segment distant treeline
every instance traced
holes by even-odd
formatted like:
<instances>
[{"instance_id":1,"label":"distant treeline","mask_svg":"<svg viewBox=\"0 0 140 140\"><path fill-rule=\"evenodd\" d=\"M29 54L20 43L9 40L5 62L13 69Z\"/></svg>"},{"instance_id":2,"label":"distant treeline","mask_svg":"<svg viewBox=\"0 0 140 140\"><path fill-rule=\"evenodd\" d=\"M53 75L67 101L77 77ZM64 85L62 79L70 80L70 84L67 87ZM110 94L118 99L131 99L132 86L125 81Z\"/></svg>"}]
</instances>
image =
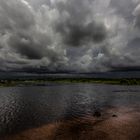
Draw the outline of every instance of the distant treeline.
<instances>
[{"instance_id":1,"label":"distant treeline","mask_svg":"<svg viewBox=\"0 0 140 140\"><path fill-rule=\"evenodd\" d=\"M140 85L140 79L107 79L101 78L103 79L99 78L57 78L59 79L51 78L53 79L48 79L48 81L59 82L65 82L78 83L76 82L80 83L78 82L85 83L97 83L112 84L127 85Z\"/></svg>"},{"instance_id":2,"label":"distant treeline","mask_svg":"<svg viewBox=\"0 0 140 140\"><path fill-rule=\"evenodd\" d=\"M52 77L54 78L40 79L30 79L26 80L25 78L25 80L21 79L11 80L0 80L0 86L14 86L31 85L44 85L48 83L49 82L66 83L93 83L110 84L127 85L140 85L140 81L139 77L137 80L137 78L133 79L112 79L96 78L56 78Z\"/></svg>"}]
</instances>

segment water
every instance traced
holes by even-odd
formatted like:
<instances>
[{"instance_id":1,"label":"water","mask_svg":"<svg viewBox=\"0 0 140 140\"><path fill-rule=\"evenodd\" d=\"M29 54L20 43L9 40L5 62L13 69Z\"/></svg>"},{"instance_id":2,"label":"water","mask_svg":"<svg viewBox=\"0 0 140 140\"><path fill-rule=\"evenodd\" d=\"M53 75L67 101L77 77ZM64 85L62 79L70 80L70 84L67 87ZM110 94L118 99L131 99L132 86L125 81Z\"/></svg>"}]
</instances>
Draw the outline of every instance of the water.
<instances>
[{"instance_id":1,"label":"water","mask_svg":"<svg viewBox=\"0 0 140 140\"><path fill-rule=\"evenodd\" d=\"M124 86L108 85L88 84L84 84L50 84L47 86L43 86L21 87L12 87L0 88L0 134L16 133L17 132L29 128L35 127L55 121L58 121L65 118L77 117L87 115L92 115L95 110L103 110L109 106L124 106L139 105L140 97L140 86Z\"/></svg>"}]
</instances>

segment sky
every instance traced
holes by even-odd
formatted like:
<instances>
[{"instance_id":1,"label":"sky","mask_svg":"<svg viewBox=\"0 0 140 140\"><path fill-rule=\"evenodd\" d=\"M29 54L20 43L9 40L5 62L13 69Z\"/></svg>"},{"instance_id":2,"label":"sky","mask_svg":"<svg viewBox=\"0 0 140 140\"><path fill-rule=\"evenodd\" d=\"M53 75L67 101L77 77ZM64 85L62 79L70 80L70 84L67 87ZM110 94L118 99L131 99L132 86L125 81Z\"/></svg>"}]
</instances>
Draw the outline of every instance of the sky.
<instances>
[{"instance_id":1,"label":"sky","mask_svg":"<svg viewBox=\"0 0 140 140\"><path fill-rule=\"evenodd\" d=\"M44 69L46 72L51 71L55 72L59 71L90 72L103 72L115 70L125 70L132 69L130 70L140 69L140 0L0 0L0 70L8 71L21 70L25 71L29 69L36 70Z\"/></svg>"}]
</instances>

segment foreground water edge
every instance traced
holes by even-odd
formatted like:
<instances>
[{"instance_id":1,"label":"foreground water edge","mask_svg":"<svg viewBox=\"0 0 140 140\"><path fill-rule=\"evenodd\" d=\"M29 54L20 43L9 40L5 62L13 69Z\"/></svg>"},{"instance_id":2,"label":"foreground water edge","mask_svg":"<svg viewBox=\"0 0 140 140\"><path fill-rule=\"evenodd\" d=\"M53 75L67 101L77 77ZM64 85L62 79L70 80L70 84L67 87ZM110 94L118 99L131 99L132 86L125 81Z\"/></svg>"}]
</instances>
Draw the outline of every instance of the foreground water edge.
<instances>
[{"instance_id":1,"label":"foreground water edge","mask_svg":"<svg viewBox=\"0 0 140 140\"><path fill-rule=\"evenodd\" d=\"M84 83L50 83L45 86L34 86L12 87L6 87L0 88L0 139L5 140L61 140L83 140L86 138L87 140L98 139L116 140L120 139L125 140L129 139L131 140L136 139L134 140L140 139L140 101L140 86L131 86L109 85L102 84Z\"/></svg>"},{"instance_id":2,"label":"foreground water edge","mask_svg":"<svg viewBox=\"0 0 140 140\"><path fill-rule=\"evenodd\" d=\"M87 116L79 118L74 118L70 120L65 120L45 125L42 126L37 128L27 130L17 134L8 136L2 137L3 140L86 140L116 140L139 140L140 138L140 112L135 110L134 108L127 108L121 107L119 108L108 108L108 110L106 110L106 115L99 118L98 118L94 116ZM116 116L112 115L114 111L118 114Z\"/></svg>"}]
</instances>

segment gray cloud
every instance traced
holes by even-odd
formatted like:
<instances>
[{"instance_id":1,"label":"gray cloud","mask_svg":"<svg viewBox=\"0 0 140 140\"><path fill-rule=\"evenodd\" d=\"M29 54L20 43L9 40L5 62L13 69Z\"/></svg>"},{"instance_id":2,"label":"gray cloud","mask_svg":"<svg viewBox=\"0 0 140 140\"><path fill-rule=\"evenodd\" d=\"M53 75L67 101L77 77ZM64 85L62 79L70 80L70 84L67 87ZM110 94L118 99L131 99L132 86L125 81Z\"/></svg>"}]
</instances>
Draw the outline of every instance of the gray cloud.
<instances>
[{"instance_id":1,"label":"gray cloud","mask_svg":"<svg viewBox=\"0 0 140 140\"><path fill-rule=\"evenodd\" d=\"M140 28L140 5L139 3L133 12L134 17L135 15L135 22L134 20L135 27L136 27Z\"/></svg>"},{"instance_id":2,"label":"gray cloud","mask_svg":"<svg viewBox=\"0 0 140 140\"><path fill-rule=\"evenodd\" d=\"M62 23L57 24L57 31L60 32L64 39L64 43L68 44L66 45L77 46L81 46L83 44L87 44L87 42L92 41L96 43L101 42L105 39L107 35L106 34L106 30L104 25L95 23L96 22L92 22L86 25L80 25L79 23L77 24L69 23L71 22L67 21L68 22L63 25Z\"/></svg>"},{"instance_id":3,"label":"gray cloud","mask_svg":"<svg viewBox=\"0 0 140 140\"><path fill-rule=\"evenodd\" d=\"M135 68L140 66L139 58L140 48L139 50L140 40L139 30L140 28L140 1L138 0L97 0L39 0L41 1L33 0L0 0L0 61L2 70L27 69L39 69L43 67L47 70L52 71L62 70L63 71L67 70L79 72L105 71L119 69L125 69L130 67L135 69Z\"/></svg>"}]
</instances>

